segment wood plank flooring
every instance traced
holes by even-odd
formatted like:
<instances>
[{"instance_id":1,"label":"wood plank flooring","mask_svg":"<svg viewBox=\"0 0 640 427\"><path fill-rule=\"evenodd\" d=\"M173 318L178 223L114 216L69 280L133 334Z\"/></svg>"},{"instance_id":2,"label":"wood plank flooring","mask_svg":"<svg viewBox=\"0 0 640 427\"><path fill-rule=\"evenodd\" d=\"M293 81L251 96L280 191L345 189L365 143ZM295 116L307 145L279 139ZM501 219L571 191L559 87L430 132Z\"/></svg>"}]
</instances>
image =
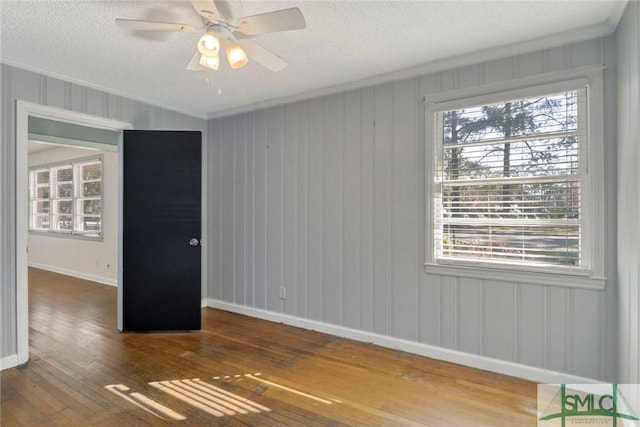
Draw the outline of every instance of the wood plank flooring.
<instances>
[{"instance_id":1,"label":"wood plank flooring","mask_svg":"<svg viewBox=\"0 0 640 427\"><path fill-rule=\"evenodd\" d=\"M3 426L153 426L157 425L210 426L341 426L517 426L536 425L536 385L530 382L380 347L209 308L202 309L203 330L190 333L119 333L116 329L116 288L35 269L30 269L30 361L24 366L3 371L1 377L1 418Z\"/></svg>"}]
</instances>

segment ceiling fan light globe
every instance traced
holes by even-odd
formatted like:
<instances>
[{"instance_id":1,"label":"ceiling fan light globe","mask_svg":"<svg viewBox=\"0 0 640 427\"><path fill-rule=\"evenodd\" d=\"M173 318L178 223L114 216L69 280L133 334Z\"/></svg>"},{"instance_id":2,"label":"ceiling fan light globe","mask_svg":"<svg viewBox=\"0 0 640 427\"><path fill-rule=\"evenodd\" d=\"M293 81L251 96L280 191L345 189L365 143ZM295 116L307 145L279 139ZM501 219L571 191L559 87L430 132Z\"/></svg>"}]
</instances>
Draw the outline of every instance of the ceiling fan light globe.
<instances>
[{"instance_id":1,"label":"ceiling fan light globe","mask_svg":"<svg viewBox=\"0 0 640 427\"><path fill-rule=\"evenodd\" d=\"M236 44L232 44L227 47L226 51L228 60L231 68L236 69L240 68L244 66L248 63L248 58L245 52L240 46Z\"/></svg>"},{"instance_id":2,"label":"ceiling fan light globe","mask_svg":"<svg viewBox=\"0 0 640 427\"><path fill-rule=\"evenodd\" d=\"M202 54L199 62L200 64L201 65L216 71L219 69L220 60L219 56L216 56L212 58L207 57L203 55Z\"/></svg>"},{"instance_id":3,"label":"ceiling fan light globe","mask_svg":"<svg viewBox=\"0 0 640 427\"><path fill-rule=\"evenodd\" d=\"M209 33L205 33L200 39L198 43L198 51L204 56L210 58L217 57L219 52L220 46L220 42L218 38L213 34Z\"/></svg>"}]
</instances>

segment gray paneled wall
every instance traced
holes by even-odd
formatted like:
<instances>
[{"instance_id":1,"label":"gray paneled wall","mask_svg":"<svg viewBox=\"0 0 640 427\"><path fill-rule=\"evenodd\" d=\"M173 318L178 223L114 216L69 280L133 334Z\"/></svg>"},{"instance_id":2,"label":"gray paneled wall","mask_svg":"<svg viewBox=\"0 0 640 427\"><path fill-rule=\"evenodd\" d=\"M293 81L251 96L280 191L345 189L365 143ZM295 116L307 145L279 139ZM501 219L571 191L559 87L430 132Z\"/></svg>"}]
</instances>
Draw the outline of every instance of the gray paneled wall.
<instances>
[{"instance_id":1,"label":"gray paneled wall","mask_svg":"<svg viewBox=\"0 0 640 427\"><path fill-rule=\"evenodd\" d=\"M616 172L615 115L615 39L603 38L452 70L213 120L209 124L209 184L210 255L209 298L284 314L580 376L612 380L615 375L616 340L615 203ZM604 292L429 275L423 271L425 252L425 144L423 95L592 64L607 64L605 72L606 124L606 174L607 264L608 286ZM278 299L278 288L286 287L286 300Z\"/></svg>"},{"instance_id":2,"label":"gray paneled wall","mask_svg":"<svg viewBox=\"0 0 640 427\"><path fill-rule=\"evenodd\" d=\"M638 189L640 178L640 73L640 2L630 1L617 32L618 64L618 131L619 153L618 188L618 248L619 296L620 352L619 357L620 383L640 383L640 270L640 242L638 214L640 210L640 199Z\"/></svg>"},{"instance_id":3,"label":"gray paneled wall","mask_svg":"<svg viewBox=\"0 0 640 427\"><path fill-rule=\"evenodd\" d=\"M203 131L203 139L207 140L207 125L205 120L146 104L17 68L1 64L1 98L0 185L0 259L2 267L0 273L0 359L16 353L16 275L15 266L16 260L15 223L15 135L16 99L128 122L138 129L186 129Z\"/></svg>"}]
</instances>

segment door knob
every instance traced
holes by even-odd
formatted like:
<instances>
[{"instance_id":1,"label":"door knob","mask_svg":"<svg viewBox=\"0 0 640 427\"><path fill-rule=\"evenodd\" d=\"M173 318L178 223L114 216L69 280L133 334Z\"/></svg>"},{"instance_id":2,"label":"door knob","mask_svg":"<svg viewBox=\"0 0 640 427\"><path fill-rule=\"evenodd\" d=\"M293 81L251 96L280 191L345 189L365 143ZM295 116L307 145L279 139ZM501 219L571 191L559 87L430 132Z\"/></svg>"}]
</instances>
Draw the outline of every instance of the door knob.
<instances>
[{"instance_id":1,"label":"door knob","mask_svg":"<svg viewBox=\"0 0 640 427\"><path fill-rule=\"evenodd\" d=\"M189 245L192 246L197 246L199 244L199 240L196 238L191 238L189 242Z\"/></svg>"}]
</instances>

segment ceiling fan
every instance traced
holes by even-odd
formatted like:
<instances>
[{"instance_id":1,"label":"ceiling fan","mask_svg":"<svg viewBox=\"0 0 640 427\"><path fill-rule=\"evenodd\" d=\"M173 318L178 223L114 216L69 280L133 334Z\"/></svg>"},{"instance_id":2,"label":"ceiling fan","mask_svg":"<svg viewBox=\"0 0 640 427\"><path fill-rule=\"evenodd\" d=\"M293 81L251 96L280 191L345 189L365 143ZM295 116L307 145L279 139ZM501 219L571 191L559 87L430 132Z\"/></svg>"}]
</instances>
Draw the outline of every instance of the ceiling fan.
<instances>
[{"instance_id":1,"label":"ceiling fan","mask_svg":"<svg viewBox=\"0 0 640 427\"><path fill-rule=\"evenodd\" d=\"M236 69L243 67L251 59L268 69L274 72L282 71L288 64L284 59L249 39L249 37L275 32L300 29L304 29L306 25L304 17L298 8L291 8L255 15L236 18L238 8L230 2L218 0L218 8L213 0L190 0L193 6L202 19L204 26L198 27L186 24L124 19L116 19L116 24L123 28L136 31L149 31L203 33L197 44L197 50L186 67L189 70L203 70L207 68L218 70L220 63L221 52L225 51L230 67Z\"/></svg>"}]
</instances>

